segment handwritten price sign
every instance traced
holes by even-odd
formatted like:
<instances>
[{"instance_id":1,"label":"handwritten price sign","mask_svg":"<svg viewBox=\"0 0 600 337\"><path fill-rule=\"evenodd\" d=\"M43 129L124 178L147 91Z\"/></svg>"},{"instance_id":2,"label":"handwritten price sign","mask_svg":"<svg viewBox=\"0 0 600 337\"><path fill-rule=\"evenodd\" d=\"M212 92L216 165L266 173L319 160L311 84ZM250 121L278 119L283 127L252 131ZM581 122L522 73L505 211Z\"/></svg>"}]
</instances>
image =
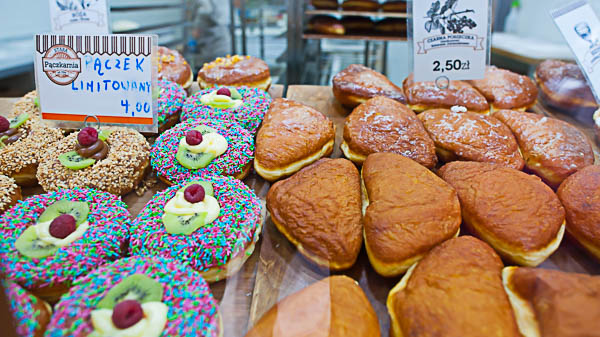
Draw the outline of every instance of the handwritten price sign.
<instances>
[{"instance_id":1,"label":"handwritten price sign","mask_svg":"<svg viewBox=\"0 0 600 337\"><path fill-rule=\"evenodd\" d=\"M36 35L36 81L43 119L59 122L62 127L77 127L89 116L94 116L100 123L132 126L141 131L156 132L156 66L151 55L156 52L157 37L152 35L145 36L141 35L131 36L119 35L87 36L53 35Z\"/></svg>"}]
</instances>

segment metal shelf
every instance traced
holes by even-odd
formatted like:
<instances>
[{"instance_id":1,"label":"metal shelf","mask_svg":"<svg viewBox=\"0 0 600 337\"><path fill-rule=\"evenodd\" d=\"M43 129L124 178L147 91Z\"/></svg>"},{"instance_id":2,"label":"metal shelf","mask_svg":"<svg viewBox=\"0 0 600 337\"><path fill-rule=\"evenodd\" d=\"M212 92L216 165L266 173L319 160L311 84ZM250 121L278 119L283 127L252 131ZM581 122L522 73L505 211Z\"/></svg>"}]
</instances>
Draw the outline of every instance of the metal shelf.
<instances>
[{"instance_id":1,"label":"metal shelf","mask_svg":"<svg viewBox=\"0 0 600 337\"><path fill-rule=\"evenodd\" d=\"M379 41L405 41L408 39L404 36L393 36L371 35L333 35L329 34L309 33L304 33L302 36L303 39L313 39L317 40L326 39L349 40Z\"/></svg>"},{"instance_id":2,"label":"metal shelf","mask_svg":"<svg viewBox=\"0 0 600 337\"><path fill-rule=\"evenodd\" d=\"M331 10L306 10L304 15L329 15L352 16L358 16L380 18L407 18L407 13L393 12L385 12L377 11L379 12L357 11Z\"/></svg>"}]
</instances>

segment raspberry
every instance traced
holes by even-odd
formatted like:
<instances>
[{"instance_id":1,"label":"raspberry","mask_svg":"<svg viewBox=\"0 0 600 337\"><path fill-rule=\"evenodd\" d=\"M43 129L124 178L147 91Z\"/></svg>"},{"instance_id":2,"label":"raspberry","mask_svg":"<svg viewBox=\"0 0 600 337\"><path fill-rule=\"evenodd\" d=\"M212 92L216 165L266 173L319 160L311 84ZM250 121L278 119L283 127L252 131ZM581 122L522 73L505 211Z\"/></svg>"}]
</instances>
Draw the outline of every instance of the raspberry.
<instances>
[{"instance_id":1,"label":"raspberry","mask_svg":"<svg viewBox=\"0 0 600 337\"><path fill-rule=\"evenodd\" d=\"M49 232L53 237L61 239L65 238L75 231L76 227L76 220L72 215L68 214L62 214L56 218L52 221L49 227Z\"/></svg>"},{"instance_id":2,"label":"raspberry","mask_svg":"<svg viewBox=\"0 0 600 337\"><path fill-rule=\"evenodd\" d=\"M1 116L0 117L0 132L4 132L8 130L10 126L10 122L5 117Z\"/></svg>"},{"instance_id":3,"label":"raspberry","mask_svg":"<svg viewBox=\"0 0 600 337\"><path fill-rule=\"evenodd\" d=\"M231 93L229 89L224 87L222 88L220 88L217 92L218 95L222 95L226 96L231 97Z\"/></svg>"},{"instance_id":4,"label":"raspberry","mask_svg":"<svg viewBox=\"0 0 600 337\"><path fill-rule=\"evenodd\" d=\"M197 145L201 143L203 138L201 132L200 132L197 130L191 130L187 132L186 137L186 143L189 145L193 146Z\"/></svg>"},{"instance_id":5,"label":"raspberry","mask_svg":"<svg viewBox=\"0 0 600 337\"><path fill-rule=\"evenodd\" d=\"M79 133L77 137L79 144L83 146L90 146L94 144L98 139L98 133L96 129L89 127L84 127Z\"/></svg>"},{"instance_id":6,"label":"raspberry","mask_svg":"<svg viewBox=\"0 0 600 337\"><path fill-rule=\"evenodd\" d=\"M194 184L189 186L184 190L184 196L185 200L191 203L195 203L203 201L205 198L205 191L203 187L198 184Z\"/></svg>"},{"instance_id":7,"label":"raspberry","mask_svg":"<svg viewBox=\"0 0 600 337\"><path fill-rule=\"evenodd\" d=\"M136 324L143 318L144 314L143 310L139 302L136 300L131 299L120 302L113 308L113 312L111 317L113 323L117 328L122 329L126 329Z\"/></svg>"}]
</instances>

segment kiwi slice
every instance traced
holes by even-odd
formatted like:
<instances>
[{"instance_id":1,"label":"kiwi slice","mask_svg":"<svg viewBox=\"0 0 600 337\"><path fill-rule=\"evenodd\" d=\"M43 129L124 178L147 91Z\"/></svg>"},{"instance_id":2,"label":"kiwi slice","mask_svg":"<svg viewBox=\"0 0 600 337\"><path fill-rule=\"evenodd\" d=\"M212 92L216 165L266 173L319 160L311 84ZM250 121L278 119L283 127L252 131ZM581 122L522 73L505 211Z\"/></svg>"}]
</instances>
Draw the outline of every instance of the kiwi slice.
<instances>
[{"instance_id":1,"label":"kiwi slice","mask_svg":"<svg viewBox=\"0 0 600 337\"><path fill-rule=\"evenodd\" d=\"M26 113L22 113L10 120L10 128L17 128L24 124L29 118L29 115Z\"/></svg>"},{"instance_id":2,"label":"kiwi slice","mask_svg":"<svg viewBox=\"0 0 600 337\"><path fill-rule=\"evenodd\" d=\"M98 134L98 138L103 141L106 141L109 137L112 132L111 130L103 129L105 130L101 130Z\"/></svg>"},{"instance_id":3,"label":"kiwi slice","mask_svg":"<svg viewBox=\"0 0 600 337\"><path fill-rule=\"evenodd\" d=\"M205 195L209 195L214 197L214 192L213 187L211 183L206 181L192 181L187 184L182 188L178 191L185 191L185 189L191 185L197 184L201 185L204 189L205 193Z\"/></svg>"},{"instance_id":4,"label":"kiwi slice","mask_svg":"<svg viewBox=\"0 0 600 337\"><path fill-rule=\"evenodd\" d=\"M243 99L242 98L242 97L238 90L236 88L230 87L229 89L231 94L231 98L235 100Z\"/></svg>"},{"instance_id":5,"label":"kiwi slice","mask_svg":"<svg viewBox=\"0 0 600 337\"><path fill-rule=\"evenodd\" d=\"M194 129L198 131L203 135L210 133L214 133L218 132L214 129L210 127L203 125L201 125L194 128Z\"/></svg>"},{"instance_id":6,"label":"kiwi slice","mask_svg":"<svg viewBox=\"0 0 600 337\"><path fill-rule=\"evenodd\" d=\"M5 145L4 140L8 139L8 136L4 136L0 137L0 148L2 148L6 146L6 143Z\"/></svg>"},{"instance_id":7,"label":"kiwi slice","mask_svg":"<svg viewBox=\"0 0 600 337\"><path fill-rule=\"evenodd\" d=\"M75 151L72 151L59 155L59 160L63 166L72 170L79 170L90 166L94 164L97 160L90 158L85 158L81 156Z\"/></svg>"},{"instance_id":8,"label":"kiwi slice","mask_svg":"<svg viewBox=\"0 0 600 337\"><path fill-rule=\"evenodd\" d=\"M165 213L163 216L163 223L167 232L171 234L178 235L189 235L205 224L206 212L201 212L190 216L182 216Z\"/></svg>"},{"instance_id":9,"label":"kiwi slice","mask_svg":"<svg viewBox=\"0 0 600 337\"><path fill-rule=\"evenodd\" d=\"M34 103L39 110L40 108L39 98L37 95L34 99Z\"/></svg>"},{"instance_id":10,"label":"kiwi slice","mask_svg":"<svg viewBox=\"0 0 600 337\"><path fill-rule=\"evenodd\" d=\"M58 247L51 244L46 243L40 240L37 236L36 229L32 226L30 226L19 236L15 242L15 248L23 255L30 258L43 258L52 255L58 251Z\"/></svg>"},{"instance_id":11,"label":"kiwi slice","mask_svg":"<svg viewBox=\"0 0 600 337\"><path fill-rule=\"evenodd\" d=\"M162 301L164 290L162 284L151 278L143 274L135 274L126 278L111 288L108 292L97 305L96 308L101 309L111 309L120 302L127 299L134 299L141 303L152 302L158 302Z\"/></svg>"},{"instance_id":12,"label":"kiwi slice","mask_svg":"<svg viewBox=\"0 0 600 337\"><path fill-rule=\"evenodd\" d=\"M47 207L45 211L41 214L38 220L39 223L51 221L63 214L69 214L73 216L76 221L76 226L86 221L89 213L89 205L85 202L77 202L66 200L59 200Z\"/></svg>"},{"instance_id":13,"label":"kiwi slice","mask_svg":"<svg viewBox=\"0 0 600 337\"><path fill-rule=\"evenodd\" d=\"M193 170L206 167L216 157L212 154L208 153L194 153L190 151L184 146L180 145L176 154L176 158L181 165L186 168Z\"/></svg>"}]
</instances>

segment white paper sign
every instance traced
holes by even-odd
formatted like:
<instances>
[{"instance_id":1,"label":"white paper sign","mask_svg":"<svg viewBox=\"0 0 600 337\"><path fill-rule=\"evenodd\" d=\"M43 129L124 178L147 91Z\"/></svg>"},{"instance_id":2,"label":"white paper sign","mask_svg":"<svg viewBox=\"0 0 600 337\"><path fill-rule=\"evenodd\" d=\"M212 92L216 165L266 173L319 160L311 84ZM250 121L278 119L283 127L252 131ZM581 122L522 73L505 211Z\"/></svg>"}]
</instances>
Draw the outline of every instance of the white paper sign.
<instances>
[{"instance_id":1,"label":"white paper sign","mask_svg":"<svg viewBox=\"0 0 600 337\"><path fill-rule=\"evenodd\" d=\"M108 7L107 0L49 0L50 7L49 8L52 32L66 34L110 34L110 28L108 18L109 11Z\"/></svg>"},{"instance_id":2,"label":"white paper sign","mask_svg":"<svg viewBox=\"0 0 600 337\"><path fill-rule=\"evenodd\" d=\"M35 36L35 69L36 83L43 119L57 122L61 127L80 127L82 122L89 116L93 116L92 122L96 120L103 124L124 125L146 132L157 132L157 92L156 88L157 74L157 59L152 55L156 55L158 37L154 35L111 35L89 36L44 34Z\"/></svg>"},{"instance_id":3,"label":"white paper sign","mask_svg":"<svg viewBox=\"0 0 600 337\"><path fill-rule=\"evenodd\" d=\"M479 79L484 77L485 67L489 64L490 4L488 0L412 0L412 17L413 69L415 81L433 81L442 78L453 80Z\"/></svg>"},{"instance_id":4,"label":"white paper sign","mask_svg":"<svg viewBox=\"0 0 600 337\"><path fill-rule=\"evenodd\" d=\"M593 9L587 1L576 1L556 10L552 11L551 14L556 24L572 50L576 57L580 67L583 71L596 97L596 100L600 102L600 21L595 13Z\"/></svg>"}]
</instances>

